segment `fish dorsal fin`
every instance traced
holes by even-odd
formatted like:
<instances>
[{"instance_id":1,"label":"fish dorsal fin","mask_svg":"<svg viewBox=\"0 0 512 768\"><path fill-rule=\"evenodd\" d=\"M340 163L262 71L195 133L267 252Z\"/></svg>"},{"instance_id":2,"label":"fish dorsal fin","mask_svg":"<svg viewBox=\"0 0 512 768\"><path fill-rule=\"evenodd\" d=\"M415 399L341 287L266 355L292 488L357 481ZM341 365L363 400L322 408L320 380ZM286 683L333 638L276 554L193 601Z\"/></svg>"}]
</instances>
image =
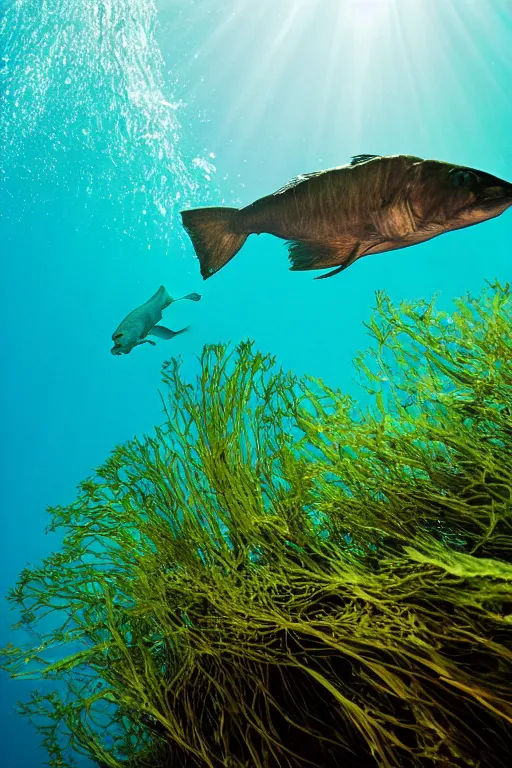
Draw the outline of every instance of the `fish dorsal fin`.
<instances>
[{"instance_id":1,"label":"fish dorsal fin","mask_svg":"<svg viewBox=\"0 0 512 768\"><path fill-rule=\"evenodd\" d=\"M350 166L354 166L359 164L364 163L372 159L380 157L380 155L364 154L356 155L351 158Z\"/></svg>"},{"instance_id":2,"label":"fish dorsal fin","mask_svg":"<svg viewBox=\"0 0 512 768\"><path fill-rule=\"evenodd\" d=\"M274 193L275 195L280 194L296 187L303 182L321 175L327 172L324 170L308 173L299 175L292 179Z\"/></svg>"},{"instance_id":3,"label":"fish dorsal fin","mask_svg":"<svg viewBox=\"0 0 512 768\"><path fill-rule=\"evenodd\" d=\"M338 166L340 167L331 168L304 174L301 174L292 179L286 184L275 192L275 195L280 194L296 187L302 183L330 172L340 170L345 166ZM362 163L372 159L380 157L380 155L358 155L353 157L349 165L352 166Z\"/></svg>"},{"instance_id":4,"label":"fish dorsal fin","mask_svg":"<svg viewBox=\"0 0 512 768\"><path fill-rule=\"evenodd\" d=\"M165 295L166 291L165 287L162 284L157 290L150 298L148 301L152 301L156 299Z\"/></svg>"},{"instance_id":5,"label":"fish dorsal fin","mask_svg":"<svg viewBox=\"0 0 512 768\"><path fill-rule=\"evenodd\" d=\"M151 297L146 303L147 304L158 301L161 303L163 309L167 308L174 300L168 293L165 287L162 284L155 293Z\"/></svg>"}]
</instances>

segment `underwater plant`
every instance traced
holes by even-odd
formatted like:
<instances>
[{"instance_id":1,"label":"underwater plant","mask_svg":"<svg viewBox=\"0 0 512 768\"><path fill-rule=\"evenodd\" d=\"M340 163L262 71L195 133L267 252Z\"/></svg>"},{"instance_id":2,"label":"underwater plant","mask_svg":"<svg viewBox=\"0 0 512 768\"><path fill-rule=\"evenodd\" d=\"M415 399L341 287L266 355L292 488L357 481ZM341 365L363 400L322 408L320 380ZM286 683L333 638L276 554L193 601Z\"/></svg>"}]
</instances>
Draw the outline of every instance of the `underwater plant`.
<instances>
[{"instance_id":1,"label":"underwater plant","mask_svg":"<svg viewBox=\"0 0 512 768\"><path fill-rule=\"evenodd\" d=\"M305 768L309 766L467 766L496 768L508 765L512 742L512 290L495 283L478 296L458 300L453 315L435 310L434 302L401 303L397 308L381 293L368 328L375 344L354 362L371 399L366 406L315 379L294 377L246 342L231 351L222 345L205 347L196 384L183 380L177 360L164 365L164 422L153 434L117 447L93 477L81 483L75 503L52 509L51 529L64 531L63 547L37 567L25 569L8 599L22 613L18 626L40 628L36 647L4 649L3 667L13 675L58 681L55 689L38 691L21 708L42 734L52 768L74 765L73 753L85 754L101 767Z\"/></svg>"}]
</instances>

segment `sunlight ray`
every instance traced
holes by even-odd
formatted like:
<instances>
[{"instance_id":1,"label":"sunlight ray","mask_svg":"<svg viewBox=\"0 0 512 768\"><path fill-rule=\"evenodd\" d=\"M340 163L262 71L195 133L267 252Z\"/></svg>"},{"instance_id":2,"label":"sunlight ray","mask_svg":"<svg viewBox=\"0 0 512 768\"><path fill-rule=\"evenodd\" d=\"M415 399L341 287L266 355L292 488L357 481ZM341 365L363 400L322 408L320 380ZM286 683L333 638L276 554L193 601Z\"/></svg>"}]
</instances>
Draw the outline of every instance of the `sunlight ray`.
<instances>
[{"instance_id":1,"label":"sunlight ray","mask_svg":"<svg viewBox=\"0 0 512 768\"><path fill-rule=\"evenodd\" d=\"M421 95L427 86L428 77L424 69L417 62L412 49L411 38L408 32L407 24L397 5L393 4L392 11L394 33L398 42L394 50L396 55L399 59L399 67L408 85L407 91L404 95L407 104L413 104L411 118L415 141L419 133L423 140L426 136L425 122L422 118L422 106ZM418 21L418 26L424 26L424 15L422 11L421 17Z\"/></svg>"},{"instance_id":2,"label":"sunlight ray","mask_svg":"<svg viewBox=\"0 0 512 768\"><path fill-rule=\"evenodd\" d=\"M328 118L328 112L333 98L342 98L341 94L336 92L335 83L335 77L337 69L339 69L339 53L338 48L343 32L344 21L343 6L340 5L335 14L334 21L332 25L331 32L332 37L326 45L328 49L328 54L325 69L325 77L320 89L322 94L320 110L317 116L316 129L314 135L313 142L316 147L320 145L321 133Z\"/></svg>"},{"instance_id":3,"label":"sunlight ray","mask_svg":"<svg viewBox=\"0 0 512 768\"><path fill-rule=\"evenodd\" d=\"M237 126L238 140L242 142L253 137L259 128L259 123L266 110L270 108L276 92L281 88L284 75L297 52L302 50L301 42L307 31L307 19L299 15L296 8L290 8L281 27L277 32L271 27L254 32L255 38L263 40L262 45L263 57L258 57L257 63L246 75L244 79L245 85L244 90L233 103L230 111L226 114L223 131L219 137L220 141L225 140L232 134L233 124Z\"/></svg>"},{"instance_id":4,"label":"sunlight ray","mask_svg":"<svg viewBox=\"0 0 512 768\"><path fill-rule=\"evenodd\" d=\"M474 4L469 3L462 13L453 0L448 0L442 9L451 20L450 27L454 34L458 35L467 51L473 66L486 75L486 86L499 91L501 96L512 103L512 96L509 89L505 89L503 82L496 79L487 56L483 55L481 41L482 43L483 29L481 9L481 3ZM494 30L489 30L486 50L492 51L494 57L496 54L496 48L494 44L495 36ZM512 71L510 50L507 61ZM459 82L459 92L463 93L462 88ZM446 53L448 46L444 48L446 58L448 58ZM512 3L510 7L512 17Z\"/></svg>"}]
</instances>

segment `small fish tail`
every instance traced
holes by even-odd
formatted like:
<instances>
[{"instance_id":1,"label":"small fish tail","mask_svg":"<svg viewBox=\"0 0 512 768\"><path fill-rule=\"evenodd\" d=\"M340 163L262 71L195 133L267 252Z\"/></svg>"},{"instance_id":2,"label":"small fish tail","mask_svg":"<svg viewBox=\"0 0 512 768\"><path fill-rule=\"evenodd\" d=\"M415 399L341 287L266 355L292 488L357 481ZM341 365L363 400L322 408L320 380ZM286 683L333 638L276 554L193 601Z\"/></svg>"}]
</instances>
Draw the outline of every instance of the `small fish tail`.
<instances>
[{"instance_id":1,"label":"small fish tail","mask_svg":"<svg viewBox=\"0 0 512 768\"><path fill-rule=\"evenodd\" d=\"M191 293L186 295L187 296L181 297L185 300L189 300L197 302L201 299L201 295L195 292Z\"/></svg>"},{"instance_id":2,"label":"small fish tail","mask_svg":"<svg viewBox=\"0 0 512 768\"><path fill-rule=\"evenodd\" d=\"M234 217L239 212L236 208L218 207L210 207L183 211L181 213L183 224L191 240L200 263L200 268L203 279L207 279L218 271L233 258L240 249L250 233L248 232L243 233L237 232L234 226Z\"/></svg>"},{"instance_id":3,"label":"small fish tail","mask_svg":"<svg viewBox=\"0 0 512 768\"><path fill-rule=\"evenodd\" d=\"M185 300L190 300L196 302L200 300L201 300L201 295L195 292L183 296L172 300L174 302Z\"/></svg>"}]
</instances>

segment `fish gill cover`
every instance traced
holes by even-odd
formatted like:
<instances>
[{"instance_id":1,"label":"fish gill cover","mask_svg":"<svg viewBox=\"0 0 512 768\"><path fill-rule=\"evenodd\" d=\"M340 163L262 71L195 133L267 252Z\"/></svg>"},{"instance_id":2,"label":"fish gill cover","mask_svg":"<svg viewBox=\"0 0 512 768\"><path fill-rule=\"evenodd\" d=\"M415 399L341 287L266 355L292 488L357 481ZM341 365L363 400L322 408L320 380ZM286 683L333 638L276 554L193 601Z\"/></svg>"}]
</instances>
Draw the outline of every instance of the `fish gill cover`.
<instances>
[{"instance_id":1,"label":"fish gill cover","mask_svg":"<svg viewBox=\"0 0 512 768\"><path fill-rule=\"evenodd\" d=\"M171 225L176 206L190 205L200 186L202 201L209 199L208 189L216 169L210 158L188 156L182 145L182 128L179 115L188 107L166 91L165 63L158 42L154 0L10 0L0 14L0 108L3 114L0 123L0 176L1 216L21 221L28 203L32 209L39 204L57 213L64 197L80 203L80 227L88 227L87 210L121 235L143 239L145 231L148 243L168 245L171 237L178 237Z\"/></svg>"},{"instance_id":2,"label":"fish gill cover","mask_svg":"<svg viewBox=\"0 0 512 768\"><path fill-rule=\"evenodd\" d=\"M182 767L291 768L350 766L507 766L512 746L512 413L512 292L509 286L489 285L479 297L459 299L453 316L435 310L434 302L394 305L381 293L369 327L374 346L355 361L363 384L372 393L372 405L363 411L354 400L314 379L300 378L276 368L274 359L244 343L230 351L222 345L205 347L196 384L184 380L175 359L163 367L165 422L152 434L119 446L93 476L83 482L73 505L52 509L50 529L64 532L63 547L37 567L26 567L9 598L23 625L39 634L32 647L4 649L4 667L14 675L60 681L63 692L37 692L20 710L33 718L44 739L52 768L73 765L72 750L86 754L102 768ZM59 628L44 631L47 616L62 616Z\"/></svg>"}]
</instances>

